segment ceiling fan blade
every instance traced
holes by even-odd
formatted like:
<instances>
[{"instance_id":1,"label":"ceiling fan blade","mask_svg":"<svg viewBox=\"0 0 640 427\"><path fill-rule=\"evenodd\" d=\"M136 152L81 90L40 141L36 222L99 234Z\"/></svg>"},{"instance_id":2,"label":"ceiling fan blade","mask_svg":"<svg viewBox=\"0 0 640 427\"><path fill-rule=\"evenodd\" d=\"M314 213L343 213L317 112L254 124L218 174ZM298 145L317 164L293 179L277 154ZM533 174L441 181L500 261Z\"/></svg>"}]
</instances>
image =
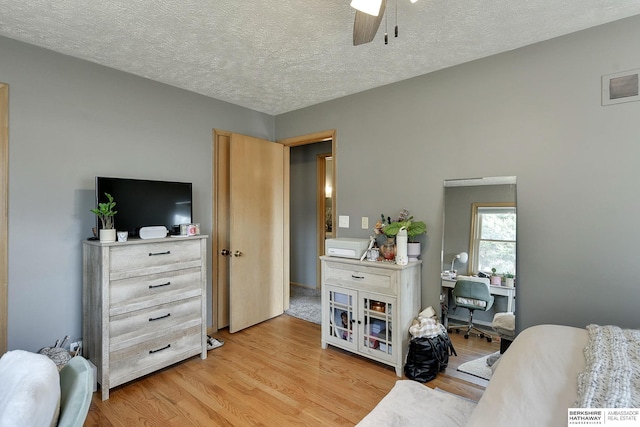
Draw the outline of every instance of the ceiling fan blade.
<instances>
[{"instance_id":1,"label":"ceiling fan blade","mask_svg":"<svg viewBox=\"0 0 640 427\"><path fill-rule=\"evenodd\" d=\"M386 8L386 0L382 0L382 2L378 16L373 16L357 10L356 11L353 30L353 45L355 46L371 42L376 35Z\"/></svg>"}]
</instances>

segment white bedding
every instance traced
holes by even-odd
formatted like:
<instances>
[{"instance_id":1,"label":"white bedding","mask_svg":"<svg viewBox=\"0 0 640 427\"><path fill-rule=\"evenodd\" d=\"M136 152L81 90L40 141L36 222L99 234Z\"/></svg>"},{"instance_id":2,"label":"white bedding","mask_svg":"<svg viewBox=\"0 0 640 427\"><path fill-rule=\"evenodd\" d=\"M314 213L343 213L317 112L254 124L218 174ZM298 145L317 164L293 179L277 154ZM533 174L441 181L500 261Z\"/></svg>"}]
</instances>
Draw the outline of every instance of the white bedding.
<instances>
[{"instance_id":1,"label":"white bedding","mask_svg":"<svg viewBox=\"0 0 640 427\"><path fill-rule=\"evenodd\" d=\"M434 390L420 383L410 380L399 380L391 390L365 418L358 423L356 427L407 427L411 426L430 427L462 427L476 405L474 402L446 392Z\"/></svg>"},{"instance_id":2,"label":"white bedding","mask_svg":"<svg viewBox=\"0 0 640 427\"><path fill-rule=\"evenodd\" d=\"M497 368L482 397L467 423L467 427L534 427L567 426L567 409L573 407L577 397L577 378L579 373L585 369L585 362L583 351L588 342L588 335L585 329L556 325L539 325L523 330L500 359Z\"/></svg>"},{"instance_id":3,"label":"white bedding","mask_svg":"<svg viewBox=\"0 0 640 427\"><path fill-rule=\"evenodd\" d=\"M56 425L61 392L60 387L59 373L55 363L45 356L20 350L14 350L6 353L0 359L0 427L11 427L22 426L45 427Z\"/></svg>"}]
</instances>

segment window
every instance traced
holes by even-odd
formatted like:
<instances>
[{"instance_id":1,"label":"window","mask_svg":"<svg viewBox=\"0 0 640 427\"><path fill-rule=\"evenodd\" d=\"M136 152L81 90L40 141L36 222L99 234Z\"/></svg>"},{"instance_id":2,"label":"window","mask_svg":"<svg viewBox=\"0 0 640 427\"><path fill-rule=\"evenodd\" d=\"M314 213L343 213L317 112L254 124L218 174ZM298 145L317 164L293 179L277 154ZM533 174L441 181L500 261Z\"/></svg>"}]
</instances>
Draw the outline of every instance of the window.
<instances>
[{"instance_id":1,"label":"window","mask_svg":"<svg viewBox=\"0 0 640 427\"><path fill-rule=\"evenodd\" d=\"M511 273L516 274L516 229L517 217L515 204L509 203L472 203L472 227L470 252L471 256L471 267L474 272L482 271L490 273L494 267L498 274Z\"/></svg>"}]
</instances>

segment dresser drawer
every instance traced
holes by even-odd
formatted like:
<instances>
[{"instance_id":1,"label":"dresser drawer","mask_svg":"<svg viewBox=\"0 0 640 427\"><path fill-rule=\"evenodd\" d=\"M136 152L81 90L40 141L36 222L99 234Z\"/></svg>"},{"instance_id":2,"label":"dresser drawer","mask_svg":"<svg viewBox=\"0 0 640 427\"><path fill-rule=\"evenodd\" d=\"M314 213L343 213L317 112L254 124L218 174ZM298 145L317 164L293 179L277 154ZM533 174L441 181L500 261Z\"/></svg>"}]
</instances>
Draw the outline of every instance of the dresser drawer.
<instances>
[{"instance_id":1,"label":"dresser drawer","mask_svg":"<svg viewBox=\"0 0 640 427\"><path fill-rule=\"evenodd\" d=\"M145 244L120 246L115 246L111 247L110 258L110 271L112 276L122 272L129 275L136 274L141 270L157 268L171 268L172 265L176 268L184 268L184 263L195 262L194 266L200 264L201 256L201 251L200 240L187 241L181 241L161 242Z\"/></svg>"},{"instance_id":2,"label":"dresser drawer","mask_svg":"<svg viewBox=\"0 0 640 427\"><path fill-rule=\"evenodd\" d=\"M112 281L109 286L110 314L112 316L134 310L138 310L156 305L190 297L201 294L202 278L200 268L191 268L189 269L172 271L165 273L147 275Z\"/></svg>"},{"instance_id":3,"label":"dresser drawer","mask_svg":"<svg viewBox=\"0 0 640 427\"><path fill-rule=\"evenodd\" d=\"M374 290L385 290L397 292L397 276L393 270L364 266L353 266L348 264L344 264L331 262L326 262L326 267L324 271L323 283L353 287L357 289Z\"/></svg>"},{"instance_id":4,"label":"dresser drawer","mask_svg":"<svg viewBox=\"0 0 640 427\"><path fill-rule=\"evenodd\" d=\"M145 342L136 346L110 352L109 371L110 375L109 386L111 388L175 363L191 356L201 353L203 336L201 327L197 326L181 331L167 333L163 336Z\"/></svg>"},{"instance_id":5,"label":"dresser drawer","mask_svg":"<svg viewBox=\"0 0 640 427\"><path fill-rule=\"evenodd\" d=\"M110 344L110 350L115 351L150 340L169 333L202 324L201 297L197 297L161 305L146 309L111 317L109 322Z\"/></svg>"}]
</instances>

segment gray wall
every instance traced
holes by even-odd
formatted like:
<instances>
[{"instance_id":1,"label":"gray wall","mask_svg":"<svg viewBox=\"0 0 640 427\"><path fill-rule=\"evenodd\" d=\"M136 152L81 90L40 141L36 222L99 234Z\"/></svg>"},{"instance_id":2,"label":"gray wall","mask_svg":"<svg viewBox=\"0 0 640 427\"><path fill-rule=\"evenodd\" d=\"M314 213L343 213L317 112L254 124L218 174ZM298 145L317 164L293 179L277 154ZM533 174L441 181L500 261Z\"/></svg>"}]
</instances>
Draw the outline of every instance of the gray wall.
<instances>
[{"instance_id":1,"label":"gray wall","mask_svg":"<svg viewBox=\"0 0 640 427\"><path fill-rule=\"evenodd\" d=\"M290 158L290 208L290 281L307 287L316 288L317 284L317 200L316 195L317 187L316 170L317 154L331 153L332 145L331 141L292 147Z\"/></svg>"},{"instance_id":2,"label":"gray wall","mask_svg":"<svg viewBox=\"0 0 640 427\"><path fill-rule=\"evenodd\" d=\"M359 229L360 216L368 216L373 223L381 212L393 216L404 207L429 225L422 256L423 306L438 306L444 179L489 176L517 176L518 228L518 329L543 322L580 326L593 323L638 327L640 292L636 258L640 229L636 224L640 205L638 179L640 101L601 107L601 75L640 67L640 17L634 17L570 35L275 117L277 139L337 128L337 214L351 216L350 229L338 228L338 236L367 237L368 232ZM382 179L382 174L390 174L394 179Z\"/></svg>"},{"instance_id":3,"label":"gray wall","mask_svg":"<svg viewBox=\"0 0 640 427\"><path fill-rule=\"evenodd\" d=\"M201 223L201 232L210 235L212 230L212 128L218 128L274 140L274 118L260 113L4 38L0 38L0 81L9 84L10 121L9 186L9 282L8 349L36 350L67 334L75 338L81 336L81 241L89 236L96 217L88 211L94 206L94 177L98 175L193 182L194 196L194 221ZM211 295L209 284L209 308Z\"/></svg>"}]
</instances>

